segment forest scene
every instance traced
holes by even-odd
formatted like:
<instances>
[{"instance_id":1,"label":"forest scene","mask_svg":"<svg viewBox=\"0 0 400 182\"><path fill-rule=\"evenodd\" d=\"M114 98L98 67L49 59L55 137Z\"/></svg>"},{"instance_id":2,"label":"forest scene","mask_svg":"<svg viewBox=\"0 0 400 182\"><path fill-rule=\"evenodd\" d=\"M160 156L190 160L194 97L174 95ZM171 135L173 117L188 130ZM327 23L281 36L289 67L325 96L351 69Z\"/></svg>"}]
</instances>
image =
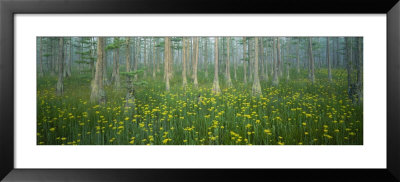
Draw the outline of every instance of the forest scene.
<instances>
[{"instance_id":1,"label":"forest scene","mask_svg":"<svg viewBox=\"0 0 400 182\"><path fill-rule=\"evenodd\" d=\"M37 145L363 145L363 37L357 37L37 37L37 129Z\"/></svg>"}]
</instances>

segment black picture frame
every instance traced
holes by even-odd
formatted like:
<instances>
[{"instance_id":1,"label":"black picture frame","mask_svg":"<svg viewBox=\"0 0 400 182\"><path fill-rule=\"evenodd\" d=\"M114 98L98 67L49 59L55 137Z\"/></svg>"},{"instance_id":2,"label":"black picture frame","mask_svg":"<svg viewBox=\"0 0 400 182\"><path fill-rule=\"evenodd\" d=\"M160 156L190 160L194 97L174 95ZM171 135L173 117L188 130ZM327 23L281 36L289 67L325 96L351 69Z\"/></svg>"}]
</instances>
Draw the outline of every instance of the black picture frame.
<instances>
[{"instance_id":1,"label":"black picture frame","mask_svg":"<svg viewBox=\"0 0 400 182\"><path fill-rule=\"evenodd\" d=\"M327 1L313 0L296 1L292 0L270 0L266 1L242 0L224 0L218 1L208 0L196 1L172 0L168 1L156 0L96 0L0 0L0 147L0 180L9 181L162 181L226 181L232 179L236 181L251 181L255 180L286 181L400 181L400 114L399 110L400 98L400 50L400 3L396 0L379 1L365 0L331 0ZM14 14L34 14L60 13L64 14L111 13L202 13L296 13L378 13L387 15L387 169L382 169L56 169L14 169L14 162L14 46Z\"/></svg>"}]
</instances>

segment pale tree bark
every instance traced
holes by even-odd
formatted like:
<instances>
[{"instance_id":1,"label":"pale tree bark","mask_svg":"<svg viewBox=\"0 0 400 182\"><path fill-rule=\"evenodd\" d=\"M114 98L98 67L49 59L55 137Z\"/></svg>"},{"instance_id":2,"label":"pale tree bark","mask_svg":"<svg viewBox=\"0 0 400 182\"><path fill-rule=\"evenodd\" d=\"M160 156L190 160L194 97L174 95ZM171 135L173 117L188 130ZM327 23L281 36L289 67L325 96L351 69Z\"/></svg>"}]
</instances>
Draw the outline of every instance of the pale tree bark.
<instances>
[{"instance_id":1,"label":"pale tree bark","mask_svg":"<svg viewBox=\"0 0 400 182\"><path fill-rule=\"evenodd\" d=\"M313 84L315 83L314 65L313 53L312 48L312 42L311 38L307 38L309 39L309 55L310 67L311 65L310 70L311 74L310 79Z\"/></svg>"},{"instance_id":2,"label":"pale tree bark","mask_svg":"<svg viewBox=\"0 0 400 182\"><path fill-rule=\"evenodd\" d=\"M204 48L204 60L205 74L205 78L208 78L208 47L207 49L208 42L208 38L206 38L204 42L205 42L204 45L205 43Z\"/></svg>"},{"instance_id":3,"label":"pale tree bark","mask_svg":"<svg viewBox=\"0 0 400 182\"><path fill-rule=\"evenodd\" d=\"M156 50L157 60L157 65L156 63L157 69L157 73L160 73L161 56L161 53L159 45L160 44L159 41L160 43L160 38L157 38L157 46Z\"/></svg>"},{"instance_id":4,"label":"pale tree bark","mask_svg":"<svg viewBox=\"0 0 400 182\"><path fill-rule=\"evenodd\" d=\"M300 44L300 38L298 38L297 47L296 56L297 54L297 61L296 59L297 63L297 73L300 73L300 56L299 52Z\"/></svg>"},{"instance_id":5,"label":"pale tree bark","mask_svg":"<svg viewBox=\"0 0 400 182\"><path fill-rule=\"evenodd\" d=\"M43 77L44 73L43 68L43 37L40 37L40 46L39 59L40 69L39 73L39 77Z\"/></svg>"},{"instance_id":6,"label":"pale tree bark","mask_svg":"<svg viewBox=\"0 0 400 182\"><path fill-rule=\"evenodd\" d=\"M72 74L71 75L72 65L72 59L73 53L72 49L73 49L72 43L73 45L72 37L70 38L69 51L69 57L68 55L69 59L69 63L67 69L66 68L67 72L66 73L69 78Z\"/></svg>"},{"instance_id":7,"label":"pale tree bark","mask_svg":"<svg viewBox=\"0 0 400 182\"><path fill-rule=\"evenodd\" d=\"M103 47L102 51L103 59L103 85L108 85L106 86L110 85L110 84L107 73L107 52L105 48L106 46L107 48L107 38L103 38Z\"/></svg>"},{"instance_id":8,"label":"pale tree bark","mask_svg":"<svg viewBox=\"0 0 400 182\"><path fill-rule=\"evenodd\" d=\"M246 43L246 37L243 37L242 42L243 40L243 60L244 76L244 82L246 85L247 81L247 75L246 70L247 72L246 64L247 60L245 59L247 59L246 46L247 48Z\"/></svg>"},{"instance_id":9,"label":"pale tree bark","mask_svg":"<svg viewBox=\"0 0 400 182\"><path fill-rule=\"evenodd\" d=\"M347 76L348 86L348 95L352 100L353 95L352 93L354 89L353 90L353 85L351 79L351 71L352 73L351 66L352 62L351 51L351 42L349 46L349 38L347 37L345 37L345 41L346 59Z\"/></svg>"},{"instance_id":10,"label":"pale tree bark","mask_svg":"<svg viewBox=\"0 0 400 182\"><path fill-rule=\"evenodd\" d=\"M265 77L263 73L264 73L264 51L263 38L259 38L259 59L260 57L259 65L260 63L259 67L260 67L259 69L261 70L259 70L261 74L260 75L260 79L263 79L261 80L265 79Z\"/></svg>"},{"instance_id":11,"label":"pale tree bark","mask_svg":"<svg viewBox=\"0 0 400 182\"><path fill-rule=\"evenodd\" d=\"M144 75L144 78L148 77L147 76L147 69L148 71L147 64L147 57L148 59L147 50L147 38L144 38L144 73L143 71Z\"/></svg>"},{"instance_id":12,"label":"pale tree bark","mask_svg":"<svg viewBox=\"0 0 400 182\"><path fill-rule=\"evenodd\" d=\"M104 41L102 37L98 37L97 44L97 56L96 69L95 76L93 79L92 84L92 88L91 93L90 100L92 103L96 103L104 104L105 102L106 95L103 86L103 76L104 70L103 72L104 66L103 61L104 61L103 57L104 49L103 45Z\"/></svg>"},{"instance_id":13,"label":"pale tree bark","mask_svg":"<svg viewBox=\"0 0 400 182\"><path fill-rule=\"evenodd\" d=\"M288 82L290 79L290 65L289 61L290 57L289 50L290 43L290 39L288 36L286 44L286 50L285 55L286 53L286 61L285 59L286 66L286 74L287 72L286 78Z\"/></svg>"},{"instance_id":14,"label":"pale tree bark","mask_svg":"<svg viewBox=\"0 0 400 182\"><path fill-rule=\"evenodd\" d=\"M260 96L262 94L261 89L260 80L259 82L258 68L259 70L258 65L259 60L258 53L258 37L255 37L255 45L254 47L255 51L254 70L254 79L252 89L252 95L255 96Z\"/></svg>"},{"instance_id":15,"label":"pale tree bark","mask_svg":"<svg viewBox=\"0 0 400 182\"><path fill-rule=\"evenodd\" d=\"M235 49L238 49L235 39L232 41L234 42L233 47L233 51L232 55L233 53L234 68L234 78L236 82L237 80L237 66L238 52L240 51L236 50L235 52Z\"/></svg>"},{"instance_id":16,"label":"pale tree bark","mask_svg":"<svg viewBox=\"0 0 400 182\"><path fill-rule=\"evenodd\" d=\"M249 38L249 41L247 45L248 49L248 54L249 58L248 61L249 73L248 77L249 75L248 79L249 77L249 82L253 81L253 73L252 75L253 71L254 63L253 64L254 59L252 58L254 58L253 53L251 50L251 46L253 45L253 41Z\"/></svg>"},{"instance_id":17,"label":"pale tree bark","mask_svg":"<svg viewBox=\"0 0 400 182\"><path fill-rule=\"evenodd\" d=\"M63 74L64 50L64 38L60 37L62 38L59 38L59 43L58 66L59 67L58 72L58 79L56 87L56 92L58 96L62 95L64 90L63 86Z\"/></svg>"},{"instance_id":18,"label":"pale tree bark","mask_svg":"<svg viewBox=\"0 0 400 182\"><path fill-rule=\"evenodd\" d=\"M195 58L194 59L193 70L194 86L196 88L198 88L198 82L197 69L198 65L199 51L199 39L200 38L196 37L194 39L194 54Z\"/></svg>"},{"instance_id":19,"label":"pale tree bark","mask_svg":"<svg viewBox=\"0 0 400 182\"><path fill-rule=\"evenodd\" d=\"M329 37L326 38L327 43L326 50L326 55L328 70L328 79L331 83L332 79L331 68L330 57L329 42Z\"/></svg>"},{"instance_id":20,"label":"pale tree bark","mask_svg":"<svg viewBox=\"0 0 400 182\"><path fill-rule=\"evenodd\" d=\"M118 47L114 49L113 62L113 67L112 78L111 80L114 84L116 89L118 89L120 87L120 83L119 66L119 49ZM115 38L114 41L116 41ZM119 41L118 39L117 41Z\"/></svg>"},{"instance_id":21,"label":"pale tree bark","mask_svg":"<svg viewBox=\"0 0 400 182\"><path fill-rule=\"evenodd\" d=\"M182 66L183 68L182 73L183 83L183 87L184 89L187 85L186 69L186 62L187 52L186 54L187 48L187 38L184 37L183 39L182 54L182 61L183 65Z\"/></svg>"},{"instance_id":22,"label":"pale tree bark","mask_svg":"<svg viewBox=\"0 0 400 182\"><path fill-rule=\"evenodd\" d=\"M276 47L278 47L276 42L280 40L277 38L273 38L273 85L278 86L279 82L278 73L278 60L279 58L278 53L279 49Z\"/></svg>"},{"instance_id":23,"label":"pale tree bark","mask_svg":"<svg viewBox=\"0 0 400 182\"><path fill-rule=\"evenodd\" d=\"M137 72L138 70L138 63L140 60L139 61L140 57L141 49L140 50L141 45L141 41L140 38L137 38L136 47L135 61L134 64L134 71ZM138 74L135 74L135 81L139 80L138 79Z\"/></svg>"},{"instance_id":24,"label":"pale tree bark","mask_svg":"<svg viewBox=\"0 0 400 182\"><path fill-rule=\"evenodd\" d=\"M265 47L266 51L265 49L265 73L264 75L266 76L264 76L267 81L269 80L268 67L268 42ZM264 41L261 43L264 44ZM263 47L264 49L264 46Z\"/></svg>"},{"instance_id":25,"label":"pale tree bark","mask_svg":"<svg viewBox=\"0 0 400 182\"><path fill-rule=\"evenodd\" d=\"M156 76L156 61L155 57L156 59L155 54L156 56L155 51L156 51L155 46L156 42L154 36L152 42L153 42L152 51L153 49L152 54L152 62L153 64L152 75L154 79Z\"/></svg>"},{"instance_id":26,"label":"pale tree bark","mask_svg":"<svg viewBox=\"0 0 400 182\"><path fill-rule=\"evenodd\" d=\"M130 72L130 54L131 56L130 47L130 40L131 38L129 37L127 38L126 39L126 57L125 55L126 59L126 72Z\"/></svg>"},{"instance_id":27,"label":"pale tree bark","mask_svg":"<svg viewBox=\"0 0 400 182\"><path fill-rule=\"evenodd\" d=\"M214 79L213 83L212 92L215 94L217 94L221 93L220 86L219 86L218 69L218 37L215 37L214 54Z\"/></svg>"},{"instance_id":28,"label":"pale tree bark","mask_svg":"<svg viewBox=\"0 0 400 182\"><path fill-rule=\"evenodd\" d=\"M94 51L95 53L94 48L94 38L90 38L90 45L91 43L90 48L90 54L91 58L94 58ZM95 75L95 69L94 60L92 59L88 60L90 61L90 66L92 75L92 79Z\"/></svg>"},{"instance_id":29,"label":"pale tree bark","mask_svg":"<svg viewBox=\"0 0 400 182\"><path fill-rule=\"evenodd\" d=\"M283 71L282 67L283 69L282 64L283 66L282 62L283 62L282 58L282 54L280 48L280 39L281 38L277 37L277 53L278 73L281 78L282 76Z\"/></svg>"},{"instance_id":30,"label":"pale tree bark","mask_svg":"<svg viewBox=\"0 0 400 182\"><path fill-rule=\"evenodd\" d=\"M358 91L359 92L358 96L359 100L363 97L362 94L363 86L362 86L363 84L362 79L363 81L362 74L362 68L363 58L362 43L362 39L364 38L357 38L358 44L358 57L357 74Z\"/></svg>"},{"instance_id":31,"label":"pale tree bark","mask_svg":"<svg viewBox=\"0 0 400 182\"><path fill-rule=\"evenodd\" d=\"M226 64L226 75L227 83L227 87L232 87L232 82L230 74L230 37L227 37L227 49Z\"/></svg>"},{"instance_id":32,"label":"pale tree bark","mask_svg":"<svg viewBox=\"0 0 400 182\"><path fill-rule=\"evenodd\" d=\"M167 68L169 68L170 54L170 47L169 42L170 44L169 37L165 37L164 52L164 76L166 83L166 90L169 91L170 89L169 76L169 72L168 74L169 69Z\"/></svg>"}]
</instances>

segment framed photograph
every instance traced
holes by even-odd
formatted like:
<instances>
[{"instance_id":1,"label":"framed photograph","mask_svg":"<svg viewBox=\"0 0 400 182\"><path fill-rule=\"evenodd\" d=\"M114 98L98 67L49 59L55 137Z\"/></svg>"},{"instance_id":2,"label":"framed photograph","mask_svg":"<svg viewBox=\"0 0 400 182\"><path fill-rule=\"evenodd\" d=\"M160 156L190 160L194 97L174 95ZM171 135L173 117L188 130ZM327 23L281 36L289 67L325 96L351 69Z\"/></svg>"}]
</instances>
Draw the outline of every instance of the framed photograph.
<instances>
[{"instance_id":1,"label":"framed photograph","mask_svg":"<svg viewBox=\"0 0 400 182\"><path fill-rule=\"evenodd\" d=\"M232 177L237 180L255 180L267 178L276 181L331 181L347 180L400 181L399 136L399 52L400 4L396 1L381 3L370 1L336 1L327 7L326 2L306 1L301 3L285 1L216 2L208 1L197 3L150 1L38 1L1 1L0 62L0 102L1 180L8 181L154 181L169 179L173 181L204 180L218 181Z\"/></svg>"}]
</instances>

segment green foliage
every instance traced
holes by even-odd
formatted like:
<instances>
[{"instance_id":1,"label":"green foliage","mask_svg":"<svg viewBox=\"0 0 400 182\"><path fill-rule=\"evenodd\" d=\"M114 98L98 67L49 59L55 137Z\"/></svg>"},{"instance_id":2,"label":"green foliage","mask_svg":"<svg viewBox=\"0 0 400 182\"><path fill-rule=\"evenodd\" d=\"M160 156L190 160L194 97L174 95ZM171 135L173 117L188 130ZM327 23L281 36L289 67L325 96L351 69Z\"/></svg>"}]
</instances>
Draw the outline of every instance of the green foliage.
<instances>
[{"instance_id":1,"label":"green foliage","mask_svg":"<svg viewBox=\"0 0 400 182\"><path fill-rule=\"evenodd\" d=\"M136 75L144 72L144 70L142 69L140 70L128 72L120 72L120 75L123 76L132 77Z\"/></svg>"}]
</instances>

